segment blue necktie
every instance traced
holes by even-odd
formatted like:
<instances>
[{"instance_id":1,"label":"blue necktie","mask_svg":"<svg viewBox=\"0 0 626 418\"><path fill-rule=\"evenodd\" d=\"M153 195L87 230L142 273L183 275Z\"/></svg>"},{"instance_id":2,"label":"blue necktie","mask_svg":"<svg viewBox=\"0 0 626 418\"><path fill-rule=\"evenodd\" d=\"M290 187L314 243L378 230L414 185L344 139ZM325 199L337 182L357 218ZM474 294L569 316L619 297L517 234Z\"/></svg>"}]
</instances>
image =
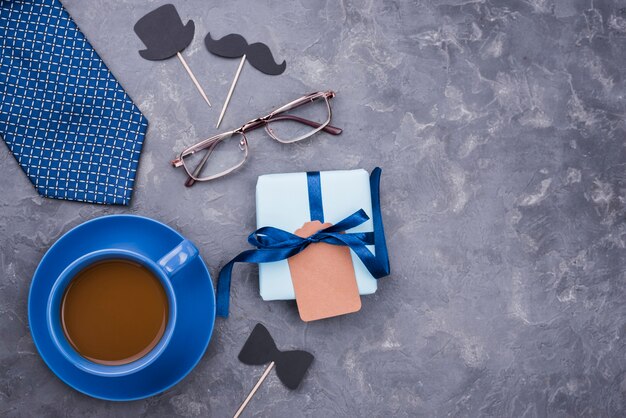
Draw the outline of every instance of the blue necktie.
<instances>
[{"instance_id":1,"label":"blue necktie","mask_svg":"<svg viewBox=\"0 0 626 418\"><path fill-rule=\"evenodd\" d=\"M0 134L24 171L41 195L53 198L108 204L129 204L140 153L148 123L86 39L58 0L0 0Z\"/></svg>"}]
</instances>

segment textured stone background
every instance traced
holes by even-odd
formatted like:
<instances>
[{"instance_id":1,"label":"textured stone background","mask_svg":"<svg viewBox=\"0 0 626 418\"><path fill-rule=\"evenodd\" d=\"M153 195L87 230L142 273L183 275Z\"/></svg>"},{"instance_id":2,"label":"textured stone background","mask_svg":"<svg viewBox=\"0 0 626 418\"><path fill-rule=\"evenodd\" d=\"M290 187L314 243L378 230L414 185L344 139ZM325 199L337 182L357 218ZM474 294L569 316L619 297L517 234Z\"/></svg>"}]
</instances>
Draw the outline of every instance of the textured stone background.
<instances>
[{"instance_id":1,"label":"textured stone background","mask_svg":"<svg viewBox=\"0 0 626 418\"><path fill-rule=\"evenodd\" d=\"M626 162L625 133L626 3L597 0L421 1L176 1L180 14L196 21L196 37L185 54L215 106L209 111L176 60L158 63L142 60L136 52L143 47L132 31L135 20L164 1L64 0L67 9L151 122L141 161L136 190L130 208L94 206L39 198L4 145L0 147L0 271L0 416L207 416L224 417L232 413L263 369L240 365L235 356L256 321L266 323L280 345L302 347L313 351L317 359L300 390L289 393L272 374L253 401L246 416L415 416L614 417L626 415L626 222ZM181 383L160 396L131 403L112 403L91 399L68 388L49 371L35 351L27 324L27 293L32 275L45 250L66 231L85 220L111 213L136 213L164 221L195 241L214 275L219 267L246 246L245 237L254 227L254 186L259 174L289 171L364 168L378 165L384 168L382 198L393 272L357 314L310 324L300 322L293 302L264 303L259 299L256 267L237 267L231 319L217 321L213 340L199 366ZM201 41L208 30L218 36L238 31L252 41L266 41L288 65L285 75L269 78L246 65L222 128L233 127L307 92L335 88L334 124L345 129L341 138L322 134L299 145L283 146L257 132L251 135L251 159L243 171L224 180L186 189L182 172L172 169L167 162L183 147L215 132L214 125L238 62L209 56Z\"/></svg>"}]
</instances>

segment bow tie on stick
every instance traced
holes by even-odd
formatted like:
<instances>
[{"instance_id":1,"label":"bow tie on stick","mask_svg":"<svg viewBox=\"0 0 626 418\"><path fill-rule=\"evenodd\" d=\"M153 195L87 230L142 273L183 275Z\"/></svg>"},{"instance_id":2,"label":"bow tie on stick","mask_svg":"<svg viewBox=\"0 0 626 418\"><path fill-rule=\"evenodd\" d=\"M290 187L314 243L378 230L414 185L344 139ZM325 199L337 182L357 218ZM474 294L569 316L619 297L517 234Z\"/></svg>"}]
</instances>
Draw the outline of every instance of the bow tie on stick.
<instances>
[{"instance_id":1,"label":"bow tie on stick","mask_svg":"<svg viewBox=\"0 0 626 418\"><path fill-rule=\"evenodd\" d=\"M277 376L286 387L292 390L296 389L303 379L306 372L313 361L315 357L310 353L302 350L284 351L279 350L269 332L263 325L259 323L255 327L245 343L238 357L241 362L248 365L256 365L269 364L264 372L233 417L238 418L272 369L275 365Z\"/></svg>"}]
</instances>

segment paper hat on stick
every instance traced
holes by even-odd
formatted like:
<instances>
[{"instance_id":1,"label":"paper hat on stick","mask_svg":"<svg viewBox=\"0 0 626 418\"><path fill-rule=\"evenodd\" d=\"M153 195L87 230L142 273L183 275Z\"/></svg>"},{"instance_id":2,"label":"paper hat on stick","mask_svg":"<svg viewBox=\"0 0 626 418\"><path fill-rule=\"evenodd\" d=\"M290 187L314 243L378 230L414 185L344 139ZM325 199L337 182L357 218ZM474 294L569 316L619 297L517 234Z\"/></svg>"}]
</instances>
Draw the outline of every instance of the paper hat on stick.
<instances>
[{"instance_id":1,"label":"paper hat on stick","mask_svg":"<svg viewBox=\"0 0 626 418\"><path fill-rule=\"evenodd\" d=\"M188 65L184 59L181 53L191 42L193 38L195 29L194 21L190 20L184 25L175 7L171 4L166 4L156 9L142 17L134 26L134 31L147 48L138 52L144 59L151 60L163 60L176 55L179 59L201 95L208 105L211 106L210 102Z\"/></svg>"},{"instance_id":2,"label":"paper hat on stick","mask_svg":"<svg viewBox=\"0 0 626 418\"><path fill-rule=\"evenodd\" d=\"M141 40L146 45L147 49L139 51L140 56L148 60L163 60L171 57L184 50L191 42L193 38L195 27L194 22L190 20L184 25L175 7L169 3L154 10L143 17L135 24L134 29L136 33Z\"/></svg>"},{"instance_id":3,"label":"paper hat on stick","mask_svg":"<svg viewBox=\"0 0 626 418\"><path fill-rule=\"evenodd\" d=\"M248 365L256 365L269 364L264 372L233 417L238 418L258 389L275 365L277 375L281 382L289 389L294 390L299 386L314 358L312 354L303 350L283 351L279 350L269 332L263 325L259 323L255 327L244 345L238 357L241 362Z\"/></svg>"}]
</instances>

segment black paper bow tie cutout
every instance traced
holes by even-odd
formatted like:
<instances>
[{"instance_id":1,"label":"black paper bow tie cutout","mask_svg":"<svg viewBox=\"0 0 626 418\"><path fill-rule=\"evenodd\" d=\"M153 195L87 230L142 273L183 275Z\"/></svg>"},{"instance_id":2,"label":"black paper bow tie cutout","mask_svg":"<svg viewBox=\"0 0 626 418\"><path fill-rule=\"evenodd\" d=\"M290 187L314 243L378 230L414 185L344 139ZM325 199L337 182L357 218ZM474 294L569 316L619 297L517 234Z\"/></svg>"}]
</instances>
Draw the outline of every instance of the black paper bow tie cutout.
<instances>
[{"instance_id":1,"label":"black paper bow tie cutout","mask_svg":"<svg viewBox=\"0 0 626 418\"><path fill-rule=\"evenodd\" d=\"M286 387L292 390L296 389L303 379L306 372L313 361L315 357L310 353L302 350L286 351L282 351L278 350L272 337L269 332L263 325L259 323L255 327L243 347L238 357L241 362L248 365L261 365L273 361L275 364L277 376Z\"/></svg>"},{"instance_id":2,"label":"black paper bow tie cutout","mask_svg":"<svg viewBox=\"0 0 626 418\"><path fill-rule=\"evenodd\" d=\"M246 54L246 59L254 67L260 71L268 75L278 75L283 73L286 68L286 60L280 64L276 63L269 47L265 44L260 42L249 44L243 36L233 33L225 36L218 40L213 39L209 32L205 38L205 46L212 54L226 58L239 58Z\"/></svg>"}]
</instances>

